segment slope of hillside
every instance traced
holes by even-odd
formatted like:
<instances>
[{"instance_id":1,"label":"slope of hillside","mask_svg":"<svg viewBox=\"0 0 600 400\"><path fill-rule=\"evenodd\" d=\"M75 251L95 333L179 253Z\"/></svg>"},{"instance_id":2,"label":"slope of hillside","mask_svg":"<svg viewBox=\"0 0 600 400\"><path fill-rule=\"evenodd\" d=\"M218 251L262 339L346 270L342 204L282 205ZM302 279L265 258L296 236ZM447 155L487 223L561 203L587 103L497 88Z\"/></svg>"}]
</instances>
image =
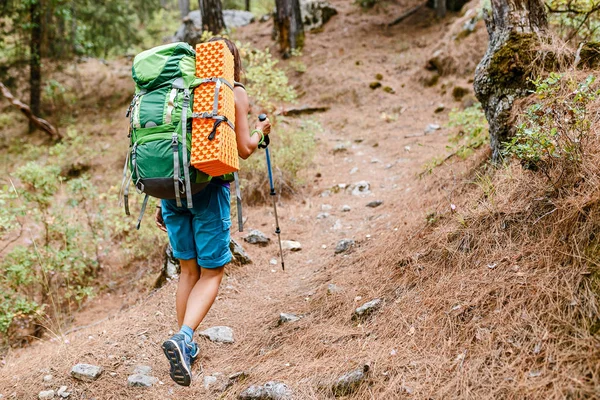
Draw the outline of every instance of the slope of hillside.
<instances>
[{"instance_id":1,"label":"slope of hillside","mask_svg":"<svg viewBox=\"0 0 600 400\"><path fill-rule=\"evenodd\" d=\"M564 294L564 287L577 290L583 269L542 265L515 237L512 245L499 227L503 222L476 213L492 182L502 186L484 166L487 154L483 149L470 160L447 166L420 180L418 176L430 159L445 155L449 131L444 128L423 134L429 124L445 125L449 109L462 105L451 97L454 86L468 87L468 77L444 76L431 88L423 84L435 74L423 70L433 53L441 47L452 55L443 62L457 62L468 72L485 49L486 30L479 22L475 33L463 40L463 54L450 35L470 17L453 16L436 23L433 12L425 8L392 29L385 25L413 4L388 4L366 13L351 3L335 0L339 12L320 33L309 34L301 60L308 68L290 79L303 94L300 104L331 106L327 112L313 116L325 129L316 137L318 153L303 192L278 204L282 238L301 242L303 250L286 254L286 272L270 262L278 257L272 209L268 206L247 209L247 231L254 227L270 234L272 243L264 248L246 247L254 261L250 266L229 266L218 299L200 329L221 325L233 328L234 344L215 344L201 339L202 351L191 388L182 388L171 382L160 344L176 327L174 308L175 282L170 283L127 310L100 315L91 325L67 334L56 333L26 348L11 350L0 366L0 394L5 398L34 399L41 390L66 385L73 399L115 399L236 398L248 386L273 380L287 383L297 399L333 398L332 384L341 374L370 365L366 379L345 398L574 398L595 397L599 386L598 363L600 346L596 332L566 332L569 321L551 321L540 311ZM270 45L271 22L241 28L235 35L260 47ZM106 370L99 380L87 384L73 380L68 373L77 362L100 365ZM160 382L147 389L127 387L127 378L139 364L148 365ZM205 376L225 377L240 372L246 373L223 392L203 385ZM382 301L379 309L366 318L353 318L354 309L375 298ZM356 244L349 252L334 254L335 245L343 238L355 239ZM378 73L394 93L368 87ZM277 324L281 312L303 316L298 322ZM369 182L369 192L351 193L359 181ZM366 207L374 200L383 201L377 208ZM47 373L54 376L49 384L42 379ZM524 174L514 168L514 180Z\"/></svg>"}]
</instances>

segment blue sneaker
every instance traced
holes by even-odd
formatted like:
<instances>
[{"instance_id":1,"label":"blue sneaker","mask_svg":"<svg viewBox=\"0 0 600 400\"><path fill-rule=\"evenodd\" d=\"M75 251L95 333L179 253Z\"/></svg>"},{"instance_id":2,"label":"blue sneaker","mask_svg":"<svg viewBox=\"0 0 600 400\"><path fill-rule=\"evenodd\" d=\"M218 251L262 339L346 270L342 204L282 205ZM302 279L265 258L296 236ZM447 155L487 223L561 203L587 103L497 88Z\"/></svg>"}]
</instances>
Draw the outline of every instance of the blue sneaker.
<instances>
[{"instance_id":1,"label":"blue sneaker","mask_svg":"<svg viewBox=\"0 0 600 400\"><path fill-rule=\"evenodd\" d=\"M199 355L199 351L200 351L199 347L194 341L191 345L190 357L191 359L191 364L194 364L197 359Z\"/></svg>"},{"instance_id":2,"label":"blue sneaker","mask_svg":"<svg viewBox=\"0 0 600 400\"><path fill-rule=\"evenodd\" d=\"M176 334L162 344L162 349L170 364L170 375L174 382L183 386L189 386L191 383L192 374L191 373L191 346L187 345L185 340L185 336L181 334ZM198 354L196 350L196 357Z\"/></svg>"}]
</instances>

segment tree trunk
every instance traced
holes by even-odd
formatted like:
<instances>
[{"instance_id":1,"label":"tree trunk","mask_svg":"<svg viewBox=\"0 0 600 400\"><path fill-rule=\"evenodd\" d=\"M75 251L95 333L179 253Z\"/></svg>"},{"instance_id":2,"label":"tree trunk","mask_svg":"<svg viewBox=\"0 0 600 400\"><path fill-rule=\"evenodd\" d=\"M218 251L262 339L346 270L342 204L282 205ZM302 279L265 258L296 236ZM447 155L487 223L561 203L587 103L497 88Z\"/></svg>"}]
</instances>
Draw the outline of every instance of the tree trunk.
<instances>
[{"instance_id":1,"label":"tree trunk","mask_svg":"<svg viewBox=\"0 0 600 400\"><path fill-rule=\"evenodd\" d=\"M249 0L245 0L245 9L246 11L250 11L251 1Z\"/></svg>"},{"instance_id":2,"label":"tree trunk","mask_svg":"<svg viewBox=\"0 0 600 400\"><path fill-rule=\"evenodd\" d=\"M42 30L42 15L40 3L34 0L30 4L31 33L30 42L30 107L32 114L38 116L40 115L41 93L41 52ZM30 120L29 129L30 134L36 129L37 125Z\"/></svg>"},{"instance_id":3,"label":"tree trunk","mask_svg":"<svg viewBox=\"0 0 600 400\"><path fill-rule=\"evenodd\" d=\"M446 8L446 0L435 0L435 6L436 14L438 18L443 18L446 14L447 9Z\"/></svg>"},{"instance_id":4,"label":"tree trunk","mask_svg":"<svg viewBox=\"0 0 600 400\"><path fill-rule=\"evenodd\" d=\"M186 17L189 14L190 10L190 1L188 0L179 0L179 6L181 17L182 19Z\"/></svg>"},{"instance_id":5,"label":"tree trunk","mask_svg":"<svg viewBox=\"0 0 600 400\"><path fill-rule=\"evenodd\" d=\"M514 129L508 125L513 102L517 99L526 96L531 88L529 78L533 75L532 66L540 63L536 55L539 44L546 32L548 25L543 0L491 0L492 15L486 15L486 25L490 39L488 49L476 70L474 85L476 96L481 103L490 127L489 131L493 161L498 162L501 158L503 145L514 133Z\"/></svg>"},{"instance_id":6,"label":"tree trunk","mask_svg":"<svg viewBox=\"0 0 600 400\"><path fill-rule=\"evenodd\" d=\"M279 44L280 50L284 58L289 57L294 49L300 50L303 46L304 42L304 32L300 9L299 0L276 0L276 9L274 21Z\"/></svg>"},{"instance_id":7,"label":"tree trunk","mask_svg":"<svg viewBox=\"0 0 600 400\"><path fill-rule=\"evenodd\" d=\"M220 34L225 28L223 16L221 0L199 0L199 6L201 15L203 30L208 31L216 35Z\"/></svg>"}]
</instances>

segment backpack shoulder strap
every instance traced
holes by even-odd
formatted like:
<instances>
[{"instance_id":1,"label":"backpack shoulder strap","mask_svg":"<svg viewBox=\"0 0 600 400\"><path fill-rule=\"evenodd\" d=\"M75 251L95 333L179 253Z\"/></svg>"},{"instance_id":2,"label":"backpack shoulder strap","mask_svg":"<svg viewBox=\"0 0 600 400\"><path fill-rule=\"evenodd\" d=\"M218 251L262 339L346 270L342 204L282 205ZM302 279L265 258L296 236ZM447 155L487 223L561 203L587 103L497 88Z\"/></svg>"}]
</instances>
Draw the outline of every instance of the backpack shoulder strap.
<instances>
[{"instance_id":1,"label":"backpack shoulder strap","mask_svg":"<svg viewBox=\"0 0 600 400\"><path fill-rule=\"evenodd\" d=\"M236 81L234 81L234 87L240 87L244 89L245 90L246 90L245 86L241 83Z\"/></svg>"}]
</instances>

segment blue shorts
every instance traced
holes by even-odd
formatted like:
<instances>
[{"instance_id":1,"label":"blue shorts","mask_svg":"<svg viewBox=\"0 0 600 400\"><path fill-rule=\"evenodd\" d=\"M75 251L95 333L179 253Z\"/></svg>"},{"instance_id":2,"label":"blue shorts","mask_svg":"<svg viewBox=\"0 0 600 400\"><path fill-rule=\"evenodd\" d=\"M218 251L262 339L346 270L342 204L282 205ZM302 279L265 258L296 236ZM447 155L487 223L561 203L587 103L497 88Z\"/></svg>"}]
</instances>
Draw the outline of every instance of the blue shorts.
<instances>
[{"instance_id":1,"label":"blue shorts","mask_svg":"<svg viewBox=\"0 0 600 400\"><path fill-rule=\"evenodd\" d=\"M218 268L230 262L232 257L229 247L231 222L230 209L230 191L228 187L218 184L210 183L207 187L193 196L193 209L188 209L184 198L182 201L182 207L177 207L176 200L162 200L162 215L168 234L175 258L183 260L197 259L198 265L204 268Z\"/></svg>"}]
</instances>

